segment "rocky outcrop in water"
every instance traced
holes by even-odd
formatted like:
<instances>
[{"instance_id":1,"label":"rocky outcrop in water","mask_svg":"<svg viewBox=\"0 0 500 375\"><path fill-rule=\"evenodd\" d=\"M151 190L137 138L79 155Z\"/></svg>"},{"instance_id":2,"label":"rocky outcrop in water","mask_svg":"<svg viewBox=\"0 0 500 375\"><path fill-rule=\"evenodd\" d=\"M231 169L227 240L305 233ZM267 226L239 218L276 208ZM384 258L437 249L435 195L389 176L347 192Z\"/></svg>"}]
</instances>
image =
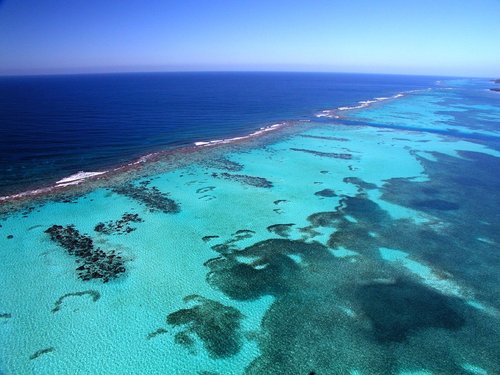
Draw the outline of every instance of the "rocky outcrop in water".
<instances>
[{"instance_id":1,"label":"rocky outcrop in water","mask_svg":"<svg viewBox=\"0 0 500 375\"><path fill-rule=\"evenodd\" d=\"M100 279L105 283L112 279L119 277L125 270L125 260L113 250L106 252L100 248L96 248L91 237L87 235L83 235L72 225L67 226L53 225L44 232L50 235L51 240L55 242L66 250L67 253L77 258L77 263L81 264L76 268L79 278L85 281L93 279Z\"/></svg>"},{"instance_id":2,"label":"rocky outcrop in water","mask_svg":"<svg viewBox=\"0 0 500 375\"><path fill-rule=\"evenodd\" d=\"M137 223L145 221L140 218L138 214L125 213L122 218L116 221L109 221L105 223L99 223L95 226L94 230L99 233L108 234L106 235L115 234L127 234L137 229L128 225L131 222Z\"/></svg>"}]
</instances>

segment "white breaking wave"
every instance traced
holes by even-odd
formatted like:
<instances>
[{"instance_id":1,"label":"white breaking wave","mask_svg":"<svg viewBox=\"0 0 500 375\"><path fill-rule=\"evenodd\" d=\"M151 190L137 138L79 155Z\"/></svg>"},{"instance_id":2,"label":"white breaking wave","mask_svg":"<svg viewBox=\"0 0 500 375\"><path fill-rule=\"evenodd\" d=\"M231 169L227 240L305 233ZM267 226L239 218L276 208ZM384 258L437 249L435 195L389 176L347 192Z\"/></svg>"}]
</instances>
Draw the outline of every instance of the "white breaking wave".
<instances>
[{"instance_id":1,"label":"white breaking wave","mask_svg":"<svg viewBox=\"0 0 500 375\"><path fill-rule=\"evenodd\" d=\"M61 186L72 185L77 184L88 178L92 177L106 173L106 171L96 172L87 172L81 171L79 172L74 174L68 177L66 177L56 182L56 185Z\"/></svg>"},{"instance_id":2,"label":"white breaking wave","mask_svg":"<svg viewBox=\"0 0 500 375\"><path fill-rule=\"evenodd\" d=\"M314 115L318 118L324 117L333 118L341 118L336 112L345 111L358 109L362 109L370 106L371 104L380 102L391 99L397 99L406 95L403 93L399 93L389 97L377 97L373 99L360 101L359 100L358 105L352 106L345 106L339 107L335 109L324 110ZM410 93L419 90L413 90L407 92Z\"/></svg>"},{"instance_id":3,"label":"white breaking wave","mask_svg":"<svg viewBox=\"0 0 500 375\"><path fill-rule=\"evenodd\" d=\"M279 123L264 127L262 127L258 130L247 135L243 136L236 137L224 139L220 139L208 141L202 141L194 142L195 146L203 147L216 145L219 144L224 144L231 143L236 141L248 139L265 133L271 131L276 130L282 126L286 125L286 121L281 123Z\"/></svg>"}]
</instances>

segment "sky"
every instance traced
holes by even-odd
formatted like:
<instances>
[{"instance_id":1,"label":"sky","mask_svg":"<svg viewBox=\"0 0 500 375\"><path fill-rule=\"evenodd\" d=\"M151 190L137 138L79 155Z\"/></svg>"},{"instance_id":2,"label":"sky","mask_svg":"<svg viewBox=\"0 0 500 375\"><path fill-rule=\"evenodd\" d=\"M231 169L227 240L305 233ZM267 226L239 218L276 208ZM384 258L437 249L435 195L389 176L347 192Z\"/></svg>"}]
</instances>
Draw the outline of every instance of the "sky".
<instances>
[{"instance_id":1,"label":"sky","mask_svg":"<svg viewBox=\"0 0 500 375\"><path fill-rule=\"evenodd\" d=\"M20 0L0 0L0 75L114 72L137 71L319 71L410 74L481 77L500 77L500 0L342 0L264 0Z\"/></svg>"}]
</instances>

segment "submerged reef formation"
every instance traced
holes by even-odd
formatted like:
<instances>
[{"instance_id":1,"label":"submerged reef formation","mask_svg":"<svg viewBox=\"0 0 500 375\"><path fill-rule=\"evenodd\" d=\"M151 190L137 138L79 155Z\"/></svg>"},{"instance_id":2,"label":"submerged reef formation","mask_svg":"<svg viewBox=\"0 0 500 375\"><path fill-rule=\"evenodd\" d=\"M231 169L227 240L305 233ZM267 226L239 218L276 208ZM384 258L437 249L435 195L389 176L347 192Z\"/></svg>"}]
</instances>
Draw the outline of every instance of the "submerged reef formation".
<instances>
[{"instance_id":1,"label":"submerged reef formation","mask_svg":"<svg viewBox=\"0 0 500 375\"><path fill-rule=\"evenodd\" d=\"M318 139L323 140L327 140L336 141L345 142L349 141L349 139L340 137L326 136L322 136L305 134L301 134L298 136L305 138Z\"/></svg>"},{"instance_id":2,"label":"submerged reef formation","mask_svg":"<svg viewBox=\"0 0 500 375\"><path fill-rule=\"evenodd\" d=\"M296 373L342 373L352 368L369 369L378 373L392 373L398 366L397 361L390 363L386 362L394 350L393 344L403 345L415 335L433 329L458 330L465 324L463 304L456 298L443 295L400 276L396 281L382 282L390 271L391 275L395 271L382 263L375 269L365 263L353 263L334 256L327 247L316 242L310 243L284 239L272 239L262 241L241 250L236 250L205 263L209 270L206 281L235 300L252 301L268 294L277 298L263 318L259 342L262 354L245 371L250 374L271 373L289 373L291 368ZM359 282L359 272L371 278L368 282Z\"/></svg>"},{"instance_id":3,"label":"submerged reef formation","mask_svg":"<svg viewBox=\"0 0 500 375\"><path fill-rule=\"evenodd\" d=\"M80 278L85 281L93 279L100 279L105 283L112 279L119 277L125 270L125 260L113 250L106 252L100 248L96 248L91 237L87 235L82 235L72 224L65 227L59 225L53 225L44 232L49 234L51 240L55 242L66 250L69 255L75 256L80 264L76 269Z\"/></svg>"},{"instance_id":4,"label":"submerged reef formation","mask_svg":"<svg viewBox=\"0 0 500 375\"><path fill-rule=\"evenodd\" d=\"M235 249L237 242L253 237L255 233L254 231L247 229L241 229L233 233L231 238L223 243L217 244L211 247L214 250L222 254L229 252L233 249ZM217 238L220 236L209 236L209 239ZM208 237L203 237L206 238Z\"/></svg>"},{"instance_id":5,"label":"submerged reef formation","mask_svg":"<svg viewBox=\"0 0 500 375\"><path fill-rule=\"evenodd\" d=\"M68 293L62 296L55 302L54 307L52 310L53 313L59 312L65 299L69 297L78 297L87 295L91 297L93 302L95 302L100 299L100 294L98 291L94 290L86 290L88 291L74 292Z\"/></svg>"},{"instance_id":6,"label":"submerged reef formation","mask_svg":"<svg viewBox=\"0 0 500 375\"><path fill-rule=\"evenodd\" d=\"M55 351L54 347L49 347L47 348L41 349L37 351L28 358L31 360L32 360L36 359L45 354L47 354Z\"/></svg>"},{"instance_id":7,"label":"submerged reef formation","mask_svg":"<svg viewBox=\"0 0 500 375\"><path fill-rule=\"evenodd\" d=\"M291 227L295 225L294 223L289 223L285 224L276 224L268 226L267 229L269 232L274 233L282 237L288 237L290 233Z\"/></svg>"},{"instance_id":8,"label":"submerged reef formation","mask_svg":"<svg viewBox=\"0 0 500 375\"><path fill-rule=\"evenodd\" d=\"M214 190L215 188L215 186L208 186L206 187L200 188L196 190L196 194L203 194Z\"/></svg>"},{"instance_id":9,"label":"submerged reef formation","mask_svg":"<svg viewBox=\"0 0 500 375\"><path fill-rule=\"evenodd\" d=\"M226 306L218 302L196 295L191 295L184 298L184 302L189 303L197 303L193 307L176 311L167 316L167 323L173 326L184 326L184 330L180 331L175 337L175 342L189 348L195 343L191 335L195 334L203 343L210 356L214 358L223 358L231 356L239 352L241 345L241 341L240 326L243 316L235 307Z\"/></svg>"},{"instance_id":10,"label":"submerged reef formation","mask_svg":"<svg viewBox=\"0 0 500 375\"><path fill-rule=\"evenodd\" d=\"M242 164L235 162L223 157L221 157L214 159L210 158L204 161L203 165L209 168L211 168L230 171L233 172L238 172L242 170L244 166Z\"/></svg>"},{"instance_id":11,"label":"submerged reef formation","mask_svg":"<svg viewBox=\"0 0 500 375\"><path fill-rule=\"evenodd\" d=\"M314 195L322 197L337 197L337 195L334 190L328 189L323 189L323 190L315 192Z\"/></svg>"},{"instance_id":12,"label":"submerged reef formation","mask_svg":"<svg viewBox=\"0 0 500 375\"><path fill-rule=\"evenodd\" d=\"M420 284L404 280L398 280L393 282L383 282L377 281L361 286L357 291L357 297L361 302L362 309L372 323L375 337L379 342L402 342L413 332L427 328L442 328L450 330L458 329L464 325L465 319L456 312L449 298ZM425 306L426 312L422 314L422 306Z\"/></svg>"},{"instance_id":13,"label":"submerged reef formation","mask_svg":"<svg viewBox=\"0 0 500 375\"><path fill-rule=\"evenodd\" d=\"M294 151L308 153L318 156L322 157L326 157L338 159L343 159L348 160L352 159L352 154L348 153L343 153L325 152L313 150L298 148L290 148L291 151Z\"/></svg>"},{"instance_id":14,"label":"submerged reef formation","mask_svg":"<svg viewBox=\"0 0 500 375\"><path fill-rule=\"evenodd\" d=\"M95 226L94 231L100 233L109 235L112 234L127 234L137 229L129 225L130 221L131 222L137 223L145 221L140 218L138 214L125 213L120 220L113 221L109 221L105 223L100 222Z\"/></svg>"},{"instance_id":15,"label":"submerged reef formation","mask_svg":"<svg viewBox=\"0 0 500 375\"><path fill-rule=\"evenodd\" d=\"M400 236L406 238L406 247L414 254L461 279L475 290L477 297L492 301L496 309L500 310L500 290L498 286L498 252L492 250L492 244L500 244L500 233L497 222L493 222L492 218L498 217L500 174L491 172L498 169L498 158L481 153L469 152L459 152L459 158L437 153L432 154L437 161L432 161L422 158L418 159L425 168L429 177L427 181L414 181L410 179L392 179L387 181L382 190L384 200L431 215L441 222L446 224L433 231L428 226L402 230ZM411 237L420 239L415 242ZM488 239L486 242L480 239Z\"/></svg>"},{"instance_id":16,"label":"submerged reef formation","mask_svg":"<svg viewBox=\"0 0 500 375\"><path fill-rule=\"evenodd\" d=\"M168 194L162 192L156 187L148 187L146 183L136 186L130 183L122 185L113 188L113 191L118 194L124 195L139 202L149 208L151 212L177 213L180 211L180 207L178 203L172 199L168 197Z\"/></svg>"},{"instance_id":17,"label":"submerged reef formation","mask_svg":"<svg viewBox=\"0 0 500 375\"><path fill-rule=\"evenodd\" d=\"M370 190L377 189L377 185L365 181L357 177L344 177L343 182L352 184L357 186L358 188L358 192L360 192L364 190Z\"/></svg>"},{"instance_id":18,"label":"submerged reef formation","mask_svg":"<svg viewBox=\"0 0 500 375\"><path fill-rule=\"evenodd\" d=\"M286 203L289 201L285 199L280 199L278 200L273 201L274 206L275 205L278 205L282 203Z\"/></svg>"},{"instance_id":19,"label":"submerged reef formation","mask_svg":"<svg viewBox=\"0 0 500 375\"><path fill-rule=\"evenodd\" d=\"M219 238L219 236L217 235L208 235L203 237L202 238L203 242L208 242L212 240L213 239Z\"/></svg>"},{"instance_id":20,"label":"submerged reef formation","mask_svg":"<svg viewBox=\"0 0 500 375\"><path fill-rule=\"evenodd\" d=\"M149 333L146 337L148 340L156 337L160 335L164 334L168 332L165 328L160 327L154 331Z\"/></svg>"},{"instance_id":21,"label":"submerged reef formation","mask_svg":"<svg viewBox=\"0 0 500 375\"><path fill-rule=\"evenodd\" d=\"M430 178L422 183L407 179L389 179L381 189L385 200L437 216L436 220L422 223L406 218L394 218L366 194L364 190L377 189L375 185L354 177L346 178L345 182L357 184L358 194L354 196L341 195L339 204L328 211L314 213L307 218L311 225L297 230L304 233L309 242L284 239L269 239L238 250L233 242L220 256L206 262L208 283L232 299L251 302L269 294L276 299L263 318L259 345L262 354L245 370L249 374L272 373L331 373L348 373L354 369L364 373L398 373L409 368L422 369L435 373L463 373L464 352L486 368L495 369L498 334L491 332L491 318L480 305L469 304L469 291L460 288L460 279L470 285L485 282L490 288L476 294L476 298L494 302L498 292L497 283L496 254L491 252L490 244L500 241L499 233L486 217L494 217L495 205L483 206L484 196L491 196L499 185L482 175L492 168L495 158L484 155L462 153L462 158L434 155L440 162L422 161ZM409 267L399 261L389 262L380 255L383 248L400 250L410 258ZM473 228L466 216L455 214L464 209L473 217L484 217L483 223ZM309 240L331 229L326 245ZM462 203L456 209L436 200ZM349 249L349 256L335 256L342 249ZM481 263L481 267L463 267L471 262ZM477 275L477 269L486 270L486 275ZM464 173L471 168L475 173Z\"/></svg>"},{"instance_id":22,"label":"submerged reef formation","mask_svg":"<svg viewBox=\"0 0 500 375\"><path fill-rule=\"evenodd\" d=\"M242 184L256 187L269 188L273 188L273 183L265 178L261 177L252 176L236 174L230 174L225 172L220 174L216 173L212 173L212 177L216 178L220 178L224 179L238 182Z\"/></svg>"}]
</instances>

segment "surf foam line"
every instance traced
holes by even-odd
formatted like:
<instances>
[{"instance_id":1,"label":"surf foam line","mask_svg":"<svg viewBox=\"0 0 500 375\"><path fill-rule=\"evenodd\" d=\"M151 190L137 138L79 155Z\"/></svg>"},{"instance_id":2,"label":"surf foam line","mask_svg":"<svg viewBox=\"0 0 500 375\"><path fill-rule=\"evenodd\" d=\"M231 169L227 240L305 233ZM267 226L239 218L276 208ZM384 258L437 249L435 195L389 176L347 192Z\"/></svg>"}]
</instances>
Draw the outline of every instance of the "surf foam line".
<instances>
[{"instance_id":1,"label":"surf foam line","mask_svg":"<svg viewBox=\"0 0 500 375\"><path fill-rule=\"evenodd\" d=\"M57 187L58 186L65 186L78 184L84 180L88 178L100 175L107 173L107 171L95 172L87 172L81 171L68 177L62 179L56 182Z\"/></svg>"},{"instance_id":2,"label":"surf foam line","mask_svg":"<svg viewBox=\"0 0 500 375\"><path fill-rule=\"evenodd\" d=\"M314 115L317 118L341 118L340 112L350 111L355 110L363 109L371 106L374 104L389 100L393 100L401 98L407 95L412 93L430 90L432 89L430 88L426 89L412 90L401 92L391 96L385 97L376 97L372 99L359 101L357 105L351 106L344 106L333 109L322 110Z\"/></svg>"},{"instance_id":3,"label":"surf foam line","mask_svg":"<svg viewBox=\"0 0 500 375\"><path fill-rule=\"evenodd\" d=\"M174 148L147 154L140 157L134 161L103 171L87 172L81 171L56 181L53 185L4 196L0 196L0 214L2 211L3 206L9 203L20 204L31 199L40 198L45 198L60 193L73 192L72 188L84 186L88 183L92 182L109 181L114 177L133 171L138 171L145 166L151 163L165 159L173 155L191 155L201 148L208 146L214 147L239 143L255 139L280 129L298 124L299 123L310 122L310 120L289 120L262 127L255 131L249 134L230 138L196 142L192 145ZM94 188L101 187L95 184Z\"/></svg>"},{"instance_id":4,"label":"surf foam line","mask_svg":"<svg viewBox=\"0 0 500 375\"><path fill-rule=\"evenodd\" d=\"M277 130L280 128L289 124L289 122L281 122L279 123L273 124L265 127L261 127L260 129L245 136L242 136L224 139L220 139L207 141L202 141L194 142L194 145L198 147L202 146L202 147L218 145L219 144L226 144L244 140L259 136L264 134L268 132ZM299 120L303 122L307 120Z\"/></svg>"}]
</instances>

